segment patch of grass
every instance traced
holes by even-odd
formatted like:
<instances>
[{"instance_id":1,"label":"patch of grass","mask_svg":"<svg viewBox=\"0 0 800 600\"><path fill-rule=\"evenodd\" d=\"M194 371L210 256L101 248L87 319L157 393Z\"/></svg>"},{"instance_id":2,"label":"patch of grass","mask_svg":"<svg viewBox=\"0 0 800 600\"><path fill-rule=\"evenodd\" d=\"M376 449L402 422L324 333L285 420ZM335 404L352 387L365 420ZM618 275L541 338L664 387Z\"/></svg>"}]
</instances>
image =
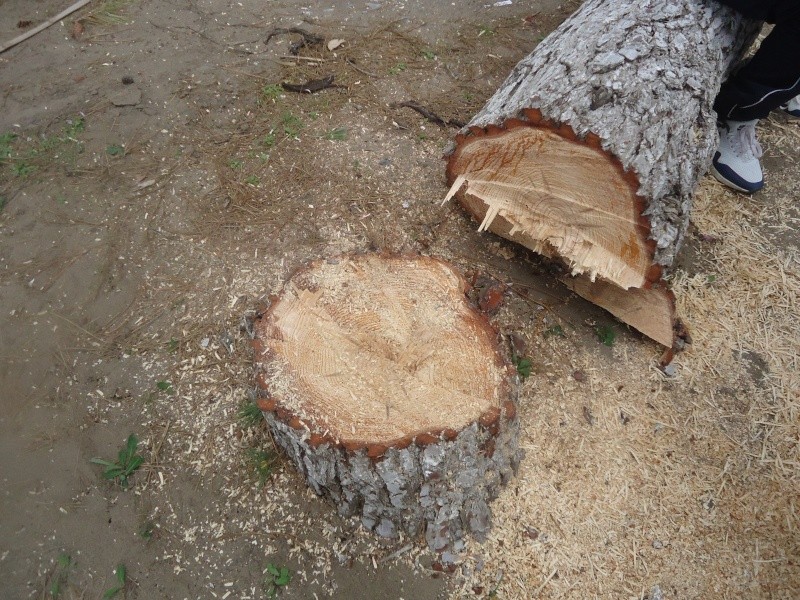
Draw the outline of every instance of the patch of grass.
<instances>
[{"instance_id":1,"label":"patch of grass","mask_svg":"<svg viewBox=\"0 0 800 600\"><path fill-rule=\"evenodd\" d=\"M284 134L290 138L297 139L301 130L303 129L304 125L300 118L290 113L285 113L281 119Z\"/></svg>"},{"instance_id":2,"label":"patch of grass","mask_svg":"<svg viewBox=\"0 0 800 600\"><path fill-rule=\"evenodd\" d=\"M68 119L64 128L64 133L67 138L73 141L76 141L77 136L85 131L85 119L81 116L72 119Z\"/></svg>"},{"instance_id":3,"label":"patch of grass","mask_svg":"<svg viewBox=\"0 0 800 600\"><path fill-rule=\"evenodd\" d=\"M291 579L290 570L286 567L278 567L272 563L268 563L263 572L264 576L263 586L264 591L268 598L276 598L280 589L288 585Z\"/></svg>"},{"instance_id":4,"label":"patch of grass","mask_svg":"<svg viewBox=\"0 0 800 600\"><path fill-rule=\"evenodd\" d=\"M403 62L399 62L389 69L389 74L392 75L396 75L406 70L407 68L407 64Z\"/></svg>"},{"instance_id":5,"label":"patch of grass","mask_svg":"<svg viewBox=\"0 0 800 600\"><path fill-rule=\"evenodd\" d=\"M273 451L269 451L253 448L248 451L247 460L249 465L258 479L258 485L263 486L270 478L278 462L278 455Z\"/></svg>"},{"instance_id":6,"label":"patch of grass","mask_svg":"<svg viewBox=\"0 0 800 600\"><path fill-rule=\"evenodd\" d=\"M92 10L84 17L80 20L95 24L108 26L126 24L127 18L121 13L132 0L105 0Z\"/></svg>"},{"instance_id":7,"label":"patch of grass","mask_svg":"<svg viewBox=\"0 0 800 600\"><path fill-rule=\"evenodd\" d=\"M30 174L36 170L36 167L23 160L15 162L12 166L12 171L16 177L26 177Z\"/></svg>"},{"instance_id":8,"label":"patch of grass","mask_svg":"<svg viewBox=\"0 0 800 600\"><path fill-rule=\"evenodd\" d=\"M333 141L343 141L347 139L348 132L347 128L343 127L340 127L332 129L325 134L325 139Z\"/></svg>"},{"instance_id":9,"label":"patch of grass","mask_svg":"<svg viewBox=\"0 0 800 600\"><path fill-rule=\"evenodd\" d=\"M427 49L423 49L421 53L424 59L427 60L433 60L436 58L436 54L432 51Z\"/></svg>"},{"instance_id":10,"label":"patch of grass","mask_svg":"<svg viewBox=\"0 0 800 600\"><path fill-rule=\"evenodd\" d=\"M114 571L116 582L115 586L106 590L102 596L103 600L110 600L116 597L125 588L127 579L127 572L124 564L119 564Z\"/></svg>"},{"instance_id":11,"label":"patch of grass","mask_svg":"<svg viewBox=\"0 0 800 600\"><path fill-rule=\"evenodd\" d=\"M239 170L243 167L243 163L241 160L237 159L231 159L228 161L228 165L231 169L235 170Z\"/></svg>"},{"instance_id":12,"label":"patch of grass","mask_svg":"<svg viewBox=\"0 0 800 600\"><path fill-rule=\"evenodd\" d=\"M8 132L0 135L0 163L11 157L12 154L14 141L17 139L17 134L10 132Z\"/></svg>"},{"instance_id":13,"label":"patch of grass","mask_svg":"<svg viewBox=\"0 0 800 600\"><path fill-rule=\"evenodd\" d=\"M552 336L561 337L565 337L565 333L561 325L555 325L544 331L544 337L554 337Z\"/></svg>"},{"instance_id":14,"label":"patch of grass","mask_svg":"<svg viewBox=\"0 0 800 600\"><path fill-rule=\"evenodd\" d=\"M603 325L596 327L595 332L599 340L605 345L609 347L613 346L616 337L616 333L612 327L608 325Z\"/></svg>"},{"instance_id":15,"label":"patch of grass","mask_svg":"<svg viewBox=\"0 0 800 600\"><path fill-rule=\"evenodd\" d=\"M174 390L170 381L162 380L156 383L157 389L168 394L173 394Z\"/></svg>"},{"instance_id":16,"label":"patch of grass","mask_svg":"<svg viewBox=\"0 0 800 600\"><path fill-rule=\"evenodd\" d=\"M256 187L260 184L260 180L257 176L253 175L247 177L244 181L247 184Z\"/></svg>"},{"instance_id":17,"label":"patch of grass","mask_svg":"<svg viewBox=\"0 0 800 600\"><path fill-rule=\"evenodd\" d=\"M276 142L276 135L273 129L261 139L261 144L268 148L272 148Z\"/></svg>"},{"instance_id":18,"label":"patch of grass","mask_svg":"<svg viewBox=\"0 0 800 600\"><path fill-rule=\"evenodd\" d=\"M74 565L71 556L63 551L56 559L56 566L48 590L51 596L54 600L58 598L67 583L70 571Z\"/></svg>"},{"instance_id":19,"label":"patch of grass","mask_svg":"<svg viewBox=\"0 0 800 600\"><path fill-rule=\"evenodd\" d=\"M142 523L137 532L140 537L145 540L148 541L152 539L155 527L155 523L151 520L148 520Z\"/></svg>"},{"instance_id":20,"label":"patch of grass","mask_svg":"<svg viewBox=\"0 0 800 600\"><path fill-rule=\"evenodd\" d=\"M274 101L278 99L283 95L284 91L281 86L276 84L268 85L262 87L261 92L261 99L269 101Z\"/></svg>"},{"instance_id":21,"label":"patch of grass","mask_svg":"<svg viewBox=\"0 0 800 600\"><path fill-rule=\"evenodd\" d=\"M91 463L100 465L107 468L103 473L104 478L110 480L118 480L123 489L127 489L128 485L128 480L144 461L143 457L137 453L138 445L138 440L135 434L131 433L128 438L125 445L118 453L118 457L116 461L110 461L98 458L94 458L90 460Z\"/></svg>"},{"instance_id":22,"label":"patch of grass","mask_svg":"<svg viewBox=\"0 0 800 600\"><path fill-rule=\"evenodd\" d=\"M255 427L264 421L264 415L258 406L253 402L247 399L238 410L238 418L240 423L243 428L250 428Z\"/></svg>"},{"instance_id":23,"label":"patch of grass","mask_svg":"<svg viewBox=\"0 0 800 600\"><path fill-rule=\"evenodd\" d=\"M115 144L107 145L106 152L109 156L120 156L124 155L125 151L123 147L119 145Z\"/></svg>"}]
</instances>

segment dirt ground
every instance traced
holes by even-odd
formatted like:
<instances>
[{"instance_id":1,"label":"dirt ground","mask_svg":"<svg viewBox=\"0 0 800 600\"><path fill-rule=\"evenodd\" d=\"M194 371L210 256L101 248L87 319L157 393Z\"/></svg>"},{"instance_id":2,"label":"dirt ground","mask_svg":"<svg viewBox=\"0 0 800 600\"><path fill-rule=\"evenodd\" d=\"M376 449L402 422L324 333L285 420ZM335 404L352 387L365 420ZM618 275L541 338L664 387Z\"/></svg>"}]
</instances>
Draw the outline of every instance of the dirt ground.
<instances>
[{"instance_id":1,"label":"dirt ground","mask_svg":"<svg viewBox=\"0 0 800 600\"><path fill-rule=\"evenodd\" d=\"M0 56L0 596L4 598L360 598L797 598L800 588L800 442L797 207L800 125L779 115L761 125L768 189L752 198L735 195L706 180L698 193L690 240L672 277L681 312L695 339L668 375L655 368L662 349L561 288L534 255L488 234L482 234L457 205L440 205L445 194L443 149L524 55L575 8L579 2L533 1L497 6L492 1L98 0ZM486 544L471 543L455 574L442 575L419 540L380 541L332 513L275 452L263 425L245 413L254 391L247 321L296 268L314 258L364 250L425 253L451 260L465 272L488 273L512 286L505 306L492 318L500 331L523 340L533 367L520 392L524 460L518 476L496 502L494 532ZM70 4L54 0L0 0L0 40L7 41ZM93 458L113 459L132 432L144 461L126 488L104 478ZM315 94L292 94L277 86L333 75L335 86ZM453 124L440 126L395 103L418 102ZM324 39L291 54L300 34L274 31L295 26ZM267 568L289 568L288 586Z\"/></svg>"}]
</instances>

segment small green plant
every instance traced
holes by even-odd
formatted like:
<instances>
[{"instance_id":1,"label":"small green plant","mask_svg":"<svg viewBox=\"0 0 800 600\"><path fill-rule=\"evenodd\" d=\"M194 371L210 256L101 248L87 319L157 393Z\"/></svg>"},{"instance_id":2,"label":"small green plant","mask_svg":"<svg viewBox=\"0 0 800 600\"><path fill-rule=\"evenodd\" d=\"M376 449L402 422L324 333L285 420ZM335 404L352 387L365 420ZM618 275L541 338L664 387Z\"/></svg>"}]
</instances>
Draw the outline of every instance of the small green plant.
<instances>
[{"instance_id":1,"label":"small green plant","mask_svg":"<svg viewBox=\"0 0 800 600\"><path fill-rule=\"evenodd\" d=\"M174 392L171 382L164 380L156 382L156 386L159 390L168 394L172 394Z\"/></svg>"},{"instance_id":2,"label":"small green plant","mask_svg":"<svg viewBox=\"0 0 800 600\"><path fill-rule=\"evenodd\" d=\"M0 196L0 213L2 213L2 212L5 207L7 203L7 200L5 196Z\"/></svg>"},{"instance_id":3,"label":"small green plant","mask_svg":"<svg viewBox=\"0 0 800 600\"><path fill-rule=\"evenodd\" d=\"M228 165L231 169L238 170L242 168L244 163L240 160L236 159L232 159L228 161Z\"/></svg>"},{"instance_id":4,"label":"small green plant","mask_svg":"<svg viewBox=\"0 0 800 600\"><path fill-rule=\"evenodd\" d=\"M544 337L565 337L565 333L561 325L555 325L544 331Z\"/></svg>"},{"instance_id":5,"label":"small green plant","mask_svg":"<svg viewBox=\"0 0 800 600\"><path fill-rule=\"evenodd\" d=\"M264 147L270 148L274 146L276 142L276 133L272 130L262 138L261 143Z\"/></svg>"},{"instance_id":6,"label":"small green plant","mask_svg":"<svg viewBox=\"0 0 800 600\"><path fill-rule=\"evenodd\" d=\"M35 167L23 160L15 162L12 166L12 171L16 177L25 177L34 171L35 171Z\"/></svg>"},{"instance_id":7,"label":"small green plant","mask_svg":"<svg viewBox=\"0 0 800 600\"><path fill-rule=\"evenodd\" d=\"M347 139L348 132L347 128L343 127L340 127L332 129L325 134L325 139L333 141L343 141Z\"/></svg>"},{"instance_id":8,"label":"small green plant","mask_svg":"<svg viewBox=\"0 0 800 600\"><path fill-rule=\"evenodd\" d=\"M290 113L285 113L282 117L283 132L287 137L296 139L304 126L300 118Z\"/></svg>"},{"instance_id":9,"label":"small green plant","mask_svg":"<svg viewBox=\"0 0 800 600\"><path fill-rule=\"evenodd\" d=\"M249 400L246 400L239 409L238 416L240 423L243 428L251 428L257 426L264 420L264 416L260 408L253 402Z\"/></svg>"},{"instance_id":10,"label":"small green plant","mask_svg":"<svg viewBox=\"0 0 800 600\"><path fill-rule=\"evenodd\" d=\"M281 97L283 94L283 88L279 85L273 84L262 87L261 92L261 96L263 100L274 101Z\"/></svg>"},{"instance_id":11,"label":"small green plant","mask_svg":"<svg viewBox=\"0 0 800 600\"><path fill-rule=\"evenodd\" d=\"M103 478L111 480L118 480L123 489L127 489L128 485L128 480L144 461L144 459L141 455L137 454L138 442L136 435L132 433L128 438L125 445L119 452L117 461L110 461L98 458L94 458L90 460L91 463L100 465L107 468L103 473Z\"/></svg>"},{"instance_id":12,"label":"small green plant","mask_svg":"<svg viewBox=\"0 0 800 600\"><path fill-rule=\"evenodd\" d=\"M0 135L0 162L3 162L11 156L13 148L13 144L17 137L16 133L8 132Z\"/></svg>"},{"instance_id":13,"label":"small green plant","mask_svg":"<svg viewBox=\"0 0 800 600\"><path fill-rule=\"evenodd\" d=\"M495 31L488 26L484 25L480 25L482 26L479 26L479 30L478 37L485 36L490 37L494 35Z\"/></svg>"},{"instance_id":14,"label":"small green plant","mask_svg":"<svg viewBox=\"0 0 800 600\"><path fill-rule=\"evenodd\" d=\"M433 60L436 58L436 54L433 51L426 49L421 52L421 53L424 59L429 60Z\"/></svg>"},{"instance_id":15,"label":"small green plant","mask_svg":"<svg viewBox=\"0 0 800 600\"><path fill-rule=\"evenodd\" d=\"M248 454L247 461L257 477L259 486L263 486L270 478L278 461L278 457L275 452L257 449L249 449Z\"/></svg>"},{"instance_id":16,"label":"small green plant","mask_svg":"<svg viewBox=\"0 0 800 600\"><path fill-rule=\"evenodd\" d=\"M73 566L73 562L71 556L63 551L56 559L56 566L48 590L53 599L57 599L60 595L62 590L66 584L69 576L70 571Z\"/></svg>"},{"instance_id":17,"label":"small green plant","mask_svg":"<svg viewBox=\"0 0 800 600\"><path fill-rule=\"evenodd\" d=\"M119 564L114 571L116 582L115 586L106 590L102 596L103 600L109 600L115 598L125 588L127 577L126 568L123 564Z\"/></svg>"},{"instance_id":18,"label":"small green plant","mask_svg":"<svg viewBox=\"0 0 800 600\"><path fill-rule=\"evenodd\" d=\"M82 117L76 117L68 120L64 128L64 132L67 139L74 141L78 134L85 132L85 119Z\"/></svg>"},{"instance_id":19,"label":"small green plant","mask_svg":"<svg viewBox=\"0 0 800 600\"><path fill-rule=\"evenodd\" d=\"M179 342L178 340L174 338L170 338L170 339L166 344L167 351L170 353L174 353L178 351L179 347Z\"/></svg>"},{"instance_id":20,"label":"small green plant","mask_svg":"<svg viewBox=\"0 0 800 600\"><path fill-rule=\"evenodd\" d=\"M530 377L532 370L532 363L530 359L523 357L515 356L513 361L518 373L523 381Z\"/></svg>"},{"instance_id":21,"label":"small green plant","mask_svg":"<svg viewBox=\"0 0 800 600\"><path fill-rule=\"evenodd\" d=\"M396 75L406 70L407 69L407 65L403 62L399 62L389 69L389 73L392 75Z\"/></svg>"},{"instance_id":22,"label":"small green plant","mask_svg":"<svg viewBox=\"0 0 800 600\"><path fill-rule=\"evenodd\" d=\"M138 535L143 539L147 541L151 540L153 536L155 525L153 521L147 520L139 527L138 531Z\"/></svg>"},{"instance_id":23,"label":"small green plant","mask_svg":"<svg viewBox=\"0 0 800 600\"><path fill-rule=\"evenodd\" d=\"M120 156L124 155L125 149L120 145L112 144L107 146L106 153L110 156Z\"/></svg>"},{"instance_id":24,"label":"small green plant","mask_svg":"<svg viewBox=\"0 0 800 600\"><path fill-rule=\"evenodd\" d=\"M272 563L268 563L263 572L265 577L263 582L264 590L268 598L273 598L277 597L278 591L283 587L287 586L291 579L290 570L286 567L278 567Z\"/></svg>"},{"instance_id":25,"label":"small green plant","mask_svg":"<svg viewBox=\"0 0 800 600\"><path fill-rule=\"evenodd\" d=\"M247 184L256 187L260 184L260 180L257 176L253 175L247 177L244 181Z\"/></svg>"},{"instance_id":26,"label":"small green plant","mask_svg":"<svg viewBox=\"0 0 800 600\"><path fill-rule=\"evenodd\" d=\"M597 327L596 327L595 331L598 338L603 344L609 347L613 346L616 337L616 333L612 327L608 325L602 325Z\"/></svg>"},{"instance_id":27,"label":"small green plant","mask_svg":"<svg viewBox=\"0 0 800 600\"><path fill-rule=\"evenodd\" d=\"M264 163L268 162L270 158L270 154L266 152L261 152L256 155L256 157L263 163Z\"/></svg>"}]
</instances>

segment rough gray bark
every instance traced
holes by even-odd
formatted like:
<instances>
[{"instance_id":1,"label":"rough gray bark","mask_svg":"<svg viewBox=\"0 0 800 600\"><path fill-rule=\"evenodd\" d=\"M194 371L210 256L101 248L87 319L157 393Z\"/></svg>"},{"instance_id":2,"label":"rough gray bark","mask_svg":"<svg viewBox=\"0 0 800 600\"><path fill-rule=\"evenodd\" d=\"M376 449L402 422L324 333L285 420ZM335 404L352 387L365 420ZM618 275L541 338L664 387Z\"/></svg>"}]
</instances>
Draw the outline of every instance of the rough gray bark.
<instances>
[{"instance_id":1,"label":"rough gray bark","mask_svg":"<svg viewBox=\"0 0 800 600\"><path fill-rule=\"evenodd\" d=\"M499 430L495 433L478 423L465 427L451 442L444 439L422 446L414 443L403 449L389 448L379 460L370 459L365 449L352 452L341 446L326 443L315 447L309 443L309 431L295 429L279 419L274 412L264 411L265 416L276 442L281 446L315 492L331 501L343 517L359 516L364 527L384 537L394 538L402 531L413 538L423 532L431 549L442 554L444 560L464 549L466 532L482 540L489 529L491 518L490 502L517 469L521 455L517 442L519 425L516 417L499 419Z\"/></svg>"},{"instance_id":2,"label":"rough gray bark","mask_svg":"<svg viewBox=\"0 0 800 600\"><path fill-rule=\"evenodd\" d=\"M707 168L717 144L716 116L711 107L722 82L752 41L760 25L743 19L734 11L711 0L589 0L514 68L509 77L466 128L503 124L509 118L525 118L524 109L538 109L546 119L570 126L580 137L592 133L600 137L603 149L618 158L625 169L636 174L639 184L638 194L645 200L651 238L656 242L654 262L666 266L671 264L686 232L693 191Z\"/></svg>"}]
</instances>

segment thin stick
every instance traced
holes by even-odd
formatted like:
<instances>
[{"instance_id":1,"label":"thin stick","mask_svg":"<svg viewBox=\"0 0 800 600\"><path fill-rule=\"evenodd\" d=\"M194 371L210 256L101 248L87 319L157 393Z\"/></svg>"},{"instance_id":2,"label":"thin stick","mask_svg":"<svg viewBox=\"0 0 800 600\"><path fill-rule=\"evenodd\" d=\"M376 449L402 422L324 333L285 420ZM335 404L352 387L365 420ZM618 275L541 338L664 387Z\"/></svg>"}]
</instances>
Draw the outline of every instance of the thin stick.
<instances>
[{"instance_id":1,"label":"thin stick","mask_svg":"<svg viewBox=\"0 0 800 600\"><path fill-rule=\"evenodd\" d=\"M56 23L65 17L81 8L90 2L92 0L80 0L60 13L31 30L13 39L0 47L0 53L1 53L33 36Z\"/></svg>"}]
</instances>

